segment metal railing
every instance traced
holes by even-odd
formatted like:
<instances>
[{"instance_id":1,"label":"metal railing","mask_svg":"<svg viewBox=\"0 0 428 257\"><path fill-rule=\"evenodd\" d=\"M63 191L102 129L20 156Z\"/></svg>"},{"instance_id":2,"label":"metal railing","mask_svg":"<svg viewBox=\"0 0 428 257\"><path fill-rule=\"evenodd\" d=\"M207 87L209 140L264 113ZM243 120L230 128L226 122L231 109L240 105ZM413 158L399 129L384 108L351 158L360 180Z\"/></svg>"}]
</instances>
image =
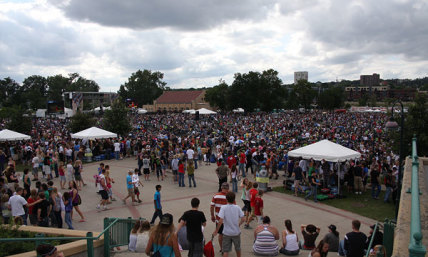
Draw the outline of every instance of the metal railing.
<instances>
[{"instance_id":1,"label":"metal railing","mask_svg":"<svg viewBox=\"0 0 428 257\"><path fill-rule=\"evenodd\" d=\"M410 193L411 191L411 221L410 232L409 255L411 257L421 257L425 256L426 252L426 247L422 245L421 221L420 220L420 201L419 197L420 193L419 184L419 163L417 154L417 150L416 137L412 138L412 175L411 188L409 188L407 192Z\"/></svg>"},{"instance_id":2,"label":"metal railing","mask_svg":"<svg viewBox=\"0 0 428 257\"><path fill-rule=\"evenodd\" d=\"M377 232L379 228L379 224L380 223L376 222L373 232L371 239L369 243L369 245L367 249L366 254L365 256L368 257L370 253L371 248L372 250L372 246L375 236L375 235Z\"/></svg>"},{"instance_id":3,"label":"metal railing","mask_svg":"<svg viewBox=\"0 0 428 257\"><path fill-rule=\"evenodd\" d=\"M85 237L46 237L42 234L38 234L33 238L0 238L0 242L10 242L31 241L35 241L36 246L46 241L61 240L87 240L87 257L94 257L94 248L93 244L94 240L99 240L103 234L104 236L104 256L110 257L110 248L128 244L129 242L129 235L133 225L137 221L130 218L126 219L114 218L104 218L104 229L98 236L94 237L92 232L87 232ZM109 243L112 242L113 244Z\"/></svg>"},{"instance_id":4,"label":"metal railing","mask_svg":"<svg viewBox=\"0 0 428 257\"><path fill-rule=\"evenodd\" d=\"M379 256L384 256L384 252L386 256L386 257L390 257L392 255L394 236L394 232L396 225L395 226L395 221L390 221L392 220L385 219L384 223L383 224L383 238L382 245L377 249L376 249L378 257ZM380 225L377 221L373 230L373 233L366 252L366 257L368 257L371 253L371 249L375 248L376 247L373 243L374 239L381 228L381 223Z\"/></svg>"}]
</instances>

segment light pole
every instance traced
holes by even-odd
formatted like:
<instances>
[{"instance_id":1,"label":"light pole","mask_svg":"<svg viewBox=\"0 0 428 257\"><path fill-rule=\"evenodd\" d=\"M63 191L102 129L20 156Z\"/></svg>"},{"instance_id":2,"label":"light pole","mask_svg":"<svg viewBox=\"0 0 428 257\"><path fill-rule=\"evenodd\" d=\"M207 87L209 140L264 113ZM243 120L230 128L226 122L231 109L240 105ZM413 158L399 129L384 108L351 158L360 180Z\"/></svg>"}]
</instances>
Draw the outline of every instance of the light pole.
<instances>
[{"instance_id":1,"label":"light pole","mask_svg":"<svg viewBox=\"0 0 428 257\"><path fill-rule=\"evenodd\" d=\"M391 108L391 115L390 119L385 125L386 129L392 130L396 129L400 127L400 136L399 157L398 178L397 184L398 188L397 187L396 204L395 215L397 219L398 214L401 192L402 171L403 149L403 145L404 117L404 108L403 104L400 100L396 100L393 104ZM394 107L396 103L400 104L401 108L401 119L400 126L398 124L394 119Z\"/></svg>"}]
</instances>

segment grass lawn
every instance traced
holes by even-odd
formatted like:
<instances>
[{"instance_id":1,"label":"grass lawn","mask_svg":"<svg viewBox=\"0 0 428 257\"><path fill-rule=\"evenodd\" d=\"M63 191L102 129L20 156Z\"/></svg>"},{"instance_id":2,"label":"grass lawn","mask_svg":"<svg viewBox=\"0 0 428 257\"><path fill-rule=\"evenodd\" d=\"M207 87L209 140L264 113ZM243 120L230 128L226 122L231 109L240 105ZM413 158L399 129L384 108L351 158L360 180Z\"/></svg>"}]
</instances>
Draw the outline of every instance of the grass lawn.
<instances>
[{"instance_id":1,"label":"grass lawn","mask_svg":"<svg viewBox=\"0 0 428 257\"><path fill-rule=\"evenodd\" d=\"M354 193L350 193L344 192L343 194L347 198L337 199L330 199L321 202L324 204L355 213L370 218L383 222L386 218L391 219L395 219L395 205L391 203L384 203L383 200L384 194L383 190L379 196L379 200L372 199L370 190L368 190L361 195L355 195ZM295 193L289 190L285 190L282 186L280 187L274 187L273 191L292 195ZM303 198L303 196L298 196Z\"/></svg>"},{"instance_id":2,"label":"grass lawn","mask_svg":"<svg viewBox=\"0 0 428 257\"><path fill-rule=\"evenodd\" d=\"M32 169L31 165L24 165L20 163L17 163L16 166L16 172L24 172L22 171L26 168L30 169L29 170L31 174Z\"/></svg>"}]
</instances>

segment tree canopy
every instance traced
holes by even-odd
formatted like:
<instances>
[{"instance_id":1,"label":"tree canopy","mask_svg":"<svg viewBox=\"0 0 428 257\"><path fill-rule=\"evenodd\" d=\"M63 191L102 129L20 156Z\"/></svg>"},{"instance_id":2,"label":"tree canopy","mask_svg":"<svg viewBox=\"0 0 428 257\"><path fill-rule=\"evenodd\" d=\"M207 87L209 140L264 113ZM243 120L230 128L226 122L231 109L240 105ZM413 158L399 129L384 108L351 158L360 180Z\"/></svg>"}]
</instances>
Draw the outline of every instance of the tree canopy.
<instances>
[{"instance_id":1,"label":"tree canopy","mask_svg":"<svg viewBox=\"0 0 428 257\"><path fill-rule=\"evenodd\" d=\"M128 81L121 85L118 92L122 99L131 99L137 106L141 107L145 104L150 104L156 99L160 96L165 88L166 82L163 81L164 74L158 71L154 72L145 69L144 71L139 70L131 75L128 79Z\"/></svg>"},{"instance_id":2,"label":"tree canopy","mask_svg":"<svg viewBox=\"0 0 428 257\"><path fill-rule=\"evenodd\" d=\"M344 93L343 88L337 87L330 87L319 94L318 99L318 106L323 109L334 110L332 109L339 108L343 106L344 106Z\"/></svg>"},{"instance_id":3,"label":"tree canopy","mask_svg":"<svg viewBox=\"0 0 428 257\"><path fill-rule=\"evenodd\" d=\"M119 100L114 101L112 105L110 110L106 110L104 114L103 123L103 127L107 130L118 134L119 135L125 136L132 128L128 115L128 111L123 101Z\"/></svg>"}]
</instances>

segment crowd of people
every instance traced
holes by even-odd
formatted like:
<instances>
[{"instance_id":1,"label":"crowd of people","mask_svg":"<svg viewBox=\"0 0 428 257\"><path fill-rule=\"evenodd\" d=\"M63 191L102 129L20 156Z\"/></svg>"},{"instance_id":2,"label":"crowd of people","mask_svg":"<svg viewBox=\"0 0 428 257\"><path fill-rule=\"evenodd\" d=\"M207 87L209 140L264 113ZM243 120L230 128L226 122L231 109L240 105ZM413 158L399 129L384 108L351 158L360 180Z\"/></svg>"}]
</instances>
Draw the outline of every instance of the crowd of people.
<instances>
[{"instance_id":1,"label":"crowd of people","mask_svg":"<svg viewBox=\"0 0 428 257\"><path fill-rule=\"evenodd\" d=\"M277 114L221 114L203 117L199 120L188 114L153 114L132 116L133 131L117 139L105 139L92 141L72 139L68 130L69 120L53 119L34 119L30 141L3 143L0 148L0 174L1 204L3 223L9 223L12 219L17 224L30 224L34 225L63 227L63 219L69 229L73 229L72 216L76 211L82 223L86 220L79 207L81 200L79 192L86 184L81 176L84 170L82 162L89 156L101 156L108 160L136 157L136 170L130 171L126 180L129 195L121 201L125 204L129 197L134 205L140 202L138 188L143 185L139 177L143 176L145 181L156 179L162 181L168 176L166 171L171 170L173 180L181 187L197 187L194 172L201 165L214 165L219 179L218 195L214 196L211 211L211 219L219 224L214 234L219 236L219 242L226 257L233 243L238 254L240 241L235 236L240 224L228 224L229 228L222 234L228 215L236 215L247 230L254 219L260 222L255 231L254 251L264 251L279 252L291 255L297 251L296 246L305 249L316 249L313 256L325 256L326 250L340 246L326 237L315 247L315 240L311 241L309 235L319 234L319 229L312 225L302 227L303 242L299 242L290 220L285 220L285 229L281 234L270 225L270 218L263 213L263 190L258 190L258 184L249 180L250 176L256 177L257 173L262 167L266 169L271 179L294 177L294 188L296 196L302 192L301 185L308 185L310 189L305 198L312 197L316 201L319 187L326 188L345 184L345 189L356 194L364 193L369 180L371 185L371 196L378 200L381 184L385 184L386 190L383 201L395 200L398 160L398 156L391 149L391 142L383 127L388 117L381 113L325 113L316 111L307 113L293 112ZM360 152L362 156L360 160L340 163L289 158L287 153L291 150L316 142L323 139L330 140ZM154 198L155 211L150 226L158 216L161 220L154 231L158 233L153 239L151 232L146 249L150 251L172 251L178 256L175 236L171 233L172 215L163 214L160 201L161 184L155 188L159 199ZM111 190L114 180L110 177L108 165L100 165L95 184L102 199L96 208L100 210L108 210L107 205L115 200ZM229 180L232 186L229 198L234 198L240 187L242 192L243 208L227 207L221 213L222 205L231 205L223 185ZM139 234L148 233L147 223L139 222L133 233L133 242L138 242ZM193 253L200 251L200 237L188 239ZM185 227L190 217L182 215L179 228ZM266 241L278 240L282 236L282 246L273 244L269 245ZM16 171L18 163L32 168L25 168L22 174ZM330 228L332 235L338 234L333 224ZM345 237L343 250L350 250ZM141 245L132 249L144 249ZM102 118L97 122L102 126ZM147 240L147 235L140 237ZM171 247L162 248L163 244ZM243 181L238 185L240 177ZM187 173L188 181L184 179Z\"/></svg>"}]
</instances>

